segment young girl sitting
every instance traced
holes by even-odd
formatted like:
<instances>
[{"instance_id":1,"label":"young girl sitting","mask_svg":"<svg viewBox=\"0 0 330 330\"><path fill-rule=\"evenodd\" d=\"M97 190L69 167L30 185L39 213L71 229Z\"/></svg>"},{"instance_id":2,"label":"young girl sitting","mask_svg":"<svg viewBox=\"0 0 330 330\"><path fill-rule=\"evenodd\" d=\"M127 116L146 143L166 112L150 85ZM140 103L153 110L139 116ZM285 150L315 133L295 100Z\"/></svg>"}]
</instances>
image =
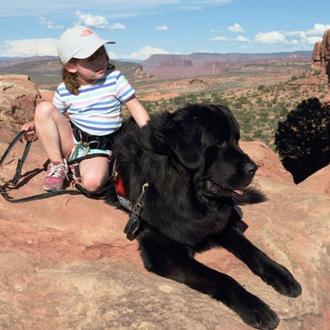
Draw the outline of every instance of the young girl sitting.
<instances>
[{"instance_id":1,"label":"young girl sitting","mask_svg":"<svg viewBox=\"0 0 330 330\"><path fill-rule=\"evenodd\" d=\"M36 107L34 121L22 125L22 130L26 131L26 139L36 133L50 161L44 180L44 189L48 191L62 189L67 177L68 169L66 160L79 157L86 154L97 154L98 156L84 159L80 163L79 169L81 184L86 190L94 192L103 186L109 176L109 157L102 157L102 153L111 156L111 141L114 133L118 131L122 124L122 107L124 103L139 127L143 126L150 120L147 112L135 96L135 91L122 74L111 65L104 45L113 42L102 39L91 29L79 26L68 29L61 36L58 42L58 55L63 66L62 73L63 82L58 86L54 96L53 102L42 102Z\"/></svg>"}]
</instances>

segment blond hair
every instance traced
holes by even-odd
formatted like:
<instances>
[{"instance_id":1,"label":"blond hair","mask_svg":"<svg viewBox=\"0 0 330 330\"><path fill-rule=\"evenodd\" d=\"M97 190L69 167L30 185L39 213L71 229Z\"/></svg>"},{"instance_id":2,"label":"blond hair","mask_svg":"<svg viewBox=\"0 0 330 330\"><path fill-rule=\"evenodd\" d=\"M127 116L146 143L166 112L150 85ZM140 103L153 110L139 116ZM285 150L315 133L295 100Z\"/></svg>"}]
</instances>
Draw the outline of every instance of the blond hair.
<instances>
[{"instance_id":1,"label":"blond hair","mask_svg":"<svg viewBox=\"0 0 330 330\"><path fill-rule=\"evenodd\" d=\"M79 95L80 91L79 89L81 85L81 82L77 73L72 73L66 70L64 65L62 71L62 80L64 83L66 87L70 92L71 93L75 95ZM108 63L107 67L107 71L112 71L115 69L115 65L111 64L107 52L106 54ZM71 63L77 63L78 59L73 58L68 62Z\"/></svg>"}]
</instances>

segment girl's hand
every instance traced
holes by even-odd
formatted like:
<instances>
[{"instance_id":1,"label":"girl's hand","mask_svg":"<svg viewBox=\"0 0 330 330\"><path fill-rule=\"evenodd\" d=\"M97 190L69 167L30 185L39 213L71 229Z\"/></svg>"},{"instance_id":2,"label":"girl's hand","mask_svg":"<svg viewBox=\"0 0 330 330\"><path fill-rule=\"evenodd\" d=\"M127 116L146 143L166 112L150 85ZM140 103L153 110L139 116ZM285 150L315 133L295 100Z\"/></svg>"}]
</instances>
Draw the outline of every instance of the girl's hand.
<instances>
[{"instance_id":1,"label":"girl's hand","mask_svg":"<svg viewBox=\"0 0 330 330\"><path fill-rule=\"evenodd\" d=\"M38 139L38 138L36 134L35 128L34 121L31 121L26 123L21 126L21 131L25 131L25 133L23 136L24 140L29 141L34 141Z\"/></svg>"},{"instance_id":2,"label":"girl's hand","mask_svg":"<svg viewBox=\"0 0 330 330\"><path fill-rule=\"evenodd\" d=\"M132 98L128 100L125 104L127 108L136 122L140 127L142 127L146 125L150 119L149 115L145 108L143 106L134 95Z\"/></svg>"}]
</instances>

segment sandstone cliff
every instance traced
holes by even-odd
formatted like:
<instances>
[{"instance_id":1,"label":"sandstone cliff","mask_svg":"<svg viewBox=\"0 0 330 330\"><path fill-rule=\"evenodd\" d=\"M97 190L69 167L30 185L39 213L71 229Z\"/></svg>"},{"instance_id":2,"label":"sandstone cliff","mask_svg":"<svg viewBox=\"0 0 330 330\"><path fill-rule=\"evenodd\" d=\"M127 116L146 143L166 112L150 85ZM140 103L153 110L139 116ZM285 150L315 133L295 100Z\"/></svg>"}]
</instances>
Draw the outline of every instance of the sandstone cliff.
<instances>
[{"instance_id":1,"label":"sandstone cliff","mask_svg":"<svg viewBox=\"0 0 330 330\"><path fill-rule=\"evenodd\" d=\"M318 42L315 43L314 47L312 61L313 59L313 68L320 69L322 74L326 75L327 77L328 84L330 84L330 29L329 29L324 32L323 36L322 41Z\"/></svg>"}]
</instances>

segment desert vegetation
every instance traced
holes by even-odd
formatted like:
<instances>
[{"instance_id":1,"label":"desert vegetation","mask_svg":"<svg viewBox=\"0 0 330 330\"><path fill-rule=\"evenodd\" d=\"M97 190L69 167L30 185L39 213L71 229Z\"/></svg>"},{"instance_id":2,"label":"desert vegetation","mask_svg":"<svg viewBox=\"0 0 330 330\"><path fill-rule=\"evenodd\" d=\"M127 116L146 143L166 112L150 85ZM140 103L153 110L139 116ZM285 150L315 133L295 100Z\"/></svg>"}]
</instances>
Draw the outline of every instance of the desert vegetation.
<instances>
[{"instance_id":1,"label":"desert vegetation","mask_svg":"<svg viewBox=\"0 0 330 330\"><path fill-rule=\"evenodd\" d=\"M318 85L304 85L299 82L310 79L306 71L297 75L290 76L287 80L277 82L273 85L264 83L248 88L240 88L242 87L231 88L227 86L219 86L210 90L189 93L168 99L162 99L154 101L143 101L144 105L150 112L157 111L173 111L188 103L192 103L196 102L221 104L230 108L235 114L240 122L242 137L245 140L260 140L275 150L274 138L278 123L285 120L289 112L296 108L301 101L313 97L324 98L326 94L325 87Z\"/></svg>"}]
</instances>

